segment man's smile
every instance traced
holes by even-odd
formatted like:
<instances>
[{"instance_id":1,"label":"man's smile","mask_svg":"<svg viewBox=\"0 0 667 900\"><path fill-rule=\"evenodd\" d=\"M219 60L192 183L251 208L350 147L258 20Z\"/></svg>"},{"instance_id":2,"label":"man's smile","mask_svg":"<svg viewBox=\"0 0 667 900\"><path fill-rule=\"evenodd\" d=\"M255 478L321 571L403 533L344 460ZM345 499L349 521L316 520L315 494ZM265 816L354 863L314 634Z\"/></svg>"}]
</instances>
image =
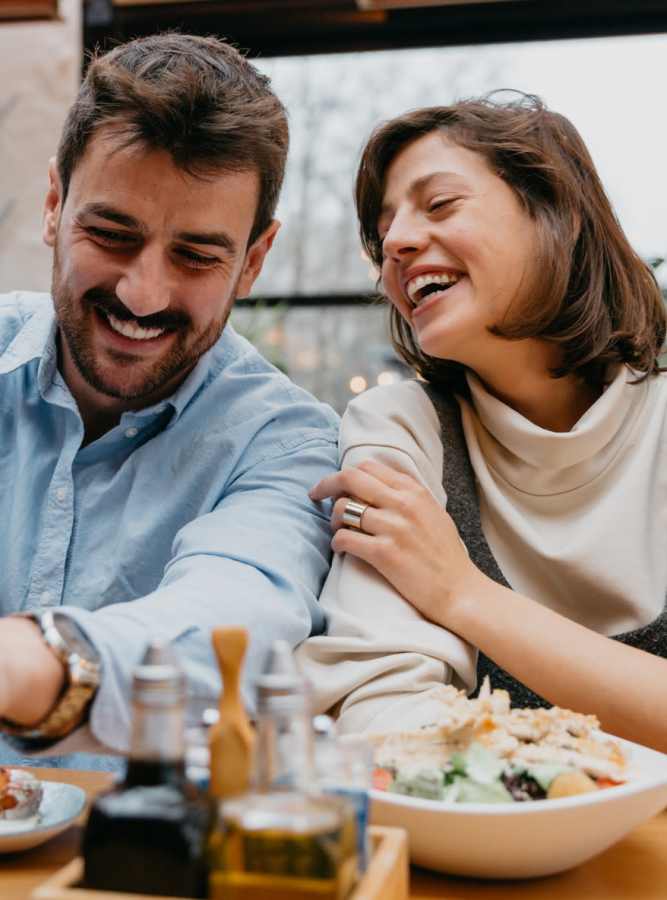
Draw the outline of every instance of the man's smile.
<instances>
[{"instance_id":1,"label":"man's smile","mask_svg":"<svg viewBox=\"0 0 667 900\"><path fill-rule=\"evenodd\" d=\"M137 323L120 320L111 313L107 313L106 316L108 322L115 331L134 340L146 340L158 337L164 333L165 328L143 328Z\"/></svg>"},{"instance_id":2,"label":"man's smile","mask_svg":"<svg viewBox=\"0 0 667 900\"><path fill-rule=\"evenodd\" d=\"M113 344L127 350L156 349L163 346L175 333L174 329L160 328L144 328L135 320L121 319L96 305L94 309L94 316L98 326L102 327L105 337L110 337Z\"/></svg>"}]
</instances>

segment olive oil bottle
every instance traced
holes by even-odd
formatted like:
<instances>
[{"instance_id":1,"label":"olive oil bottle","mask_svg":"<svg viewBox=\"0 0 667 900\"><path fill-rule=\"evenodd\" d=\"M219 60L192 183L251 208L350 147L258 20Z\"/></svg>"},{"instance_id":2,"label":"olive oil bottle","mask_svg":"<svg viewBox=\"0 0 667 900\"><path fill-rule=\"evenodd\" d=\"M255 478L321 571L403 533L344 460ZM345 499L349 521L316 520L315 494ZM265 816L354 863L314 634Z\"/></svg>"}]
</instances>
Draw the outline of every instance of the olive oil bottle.
<instances>
[{"instance_id":1,"label":"olive oil bottle","mask_svg":"<svg viewBox=\"0 0 667 900\"><path fill-rule=\"evenodd\" d=\"M168 645L150 644L133 678L133 727L130 752L125 779L120 785L96 799L92 807L83 840L84 884L89 889L198 898L207 896L206 837L209 815L205 799L185 777L184 742L185 678Z\"/></svg>"},{"instance_id":2,"label":"olive oil bottle","mask_svg":"<svg viewBox=\"0 0 667 900\"><path fill-rule=\"evenodd\" d=\"M210 897L214 900L338 900L348 893L356 869L354 828L350 831L351 816L343 800L321 794L317 788L313 762L313 733L306 685L295 665L290 648L285 642L276 642L269 670L259 679L257 701L257 738L252 789L248 793L221 801L219 808L219 821L211 845Z\"/></svg>"}]
</instances>

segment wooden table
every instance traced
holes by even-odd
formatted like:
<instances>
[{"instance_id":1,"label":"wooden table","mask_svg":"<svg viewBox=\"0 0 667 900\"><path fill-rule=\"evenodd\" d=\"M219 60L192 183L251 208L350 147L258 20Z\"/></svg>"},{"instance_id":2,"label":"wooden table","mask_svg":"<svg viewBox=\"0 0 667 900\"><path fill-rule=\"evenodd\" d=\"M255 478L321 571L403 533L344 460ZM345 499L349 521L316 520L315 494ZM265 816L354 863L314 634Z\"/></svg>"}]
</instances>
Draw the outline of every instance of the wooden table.
<instances>
[{"instance_id":1,"label":"wooden table","mask_svg":"<svg viewBox=\"0 0 667 900\"><path fill-rule=\"evenodd\" d=\"M562 875L526 881L490 882L450 877L418 869L412 869L410 900L533 900L654 900L665 900L667 896L667 811L637 829L628 837L590 862ZM81 821L58 837L35 849L18 854L0 856L0 900L28 900L31 891L53 871L67 863L77 852L81 834ZM92 796L110 784L111 776L105 773L44 769L36 769L34 774L44 779L65 781L81 786Z\"/></svg>"}]
</instances>

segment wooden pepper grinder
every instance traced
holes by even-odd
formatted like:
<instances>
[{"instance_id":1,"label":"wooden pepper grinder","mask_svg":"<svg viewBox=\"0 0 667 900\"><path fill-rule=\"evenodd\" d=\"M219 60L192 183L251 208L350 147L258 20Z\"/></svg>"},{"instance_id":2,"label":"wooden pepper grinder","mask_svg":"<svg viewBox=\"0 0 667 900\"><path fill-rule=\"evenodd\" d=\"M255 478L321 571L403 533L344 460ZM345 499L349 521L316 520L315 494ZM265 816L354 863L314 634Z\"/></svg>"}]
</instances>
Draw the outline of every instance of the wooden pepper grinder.
<instances>
[{"instance_id":1,"label":"wooden pepper grinder","mask_svg":"<svg viewBox=\"0 0 667 900\"><path fill-rule=\"evenodd\" d=\"M219 800L245 792L248 787L254 743L254 732L247 716L240 694L240 676L248 642L248 633L244 628L222 627L212 630L212 641L222 678L223 689L219 700L219 720L211 727L209 735L210 759L210 794Z\"/></svg>"}]
</instances>

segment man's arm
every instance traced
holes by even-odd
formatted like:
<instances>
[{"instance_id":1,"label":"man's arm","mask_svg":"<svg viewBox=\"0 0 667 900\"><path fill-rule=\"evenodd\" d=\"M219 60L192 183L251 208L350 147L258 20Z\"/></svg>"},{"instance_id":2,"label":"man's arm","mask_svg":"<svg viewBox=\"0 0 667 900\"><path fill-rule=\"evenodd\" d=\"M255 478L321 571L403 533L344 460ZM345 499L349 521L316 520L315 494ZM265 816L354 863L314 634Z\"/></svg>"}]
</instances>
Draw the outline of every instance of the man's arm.
<instances>
[{"instance_id":1,"label":"man's arm","mask_svg":"<svg viewBox=\"0 0 667 900\"><path fill-rule=\"evenodd\" d=\"M88 726L51 748L51 753L90 749L99 752L101 744L123 752L128 746L130 726L129 694L131 674L148 640L156 638L172 642L182 658L193 693L215 699L220 686L210 642L210 629L216 625L233 624L248 627L251 639L245 667L244 690L249 707L254 701L252 685L262 669L273 641L282 637L295 645L324 624L316 599L328 568L330 535L328 510L311 502L306 492L320 478L336 469L335 445L320 436L284 447L277 455L261 460L235 479L213 511L192 521L175 536L172 555L158 589L147 596L126 603L114 604L94 612L67 606L60 608L77 622L102 656L102 682L91 708ZM42 643L35 625L29 622L2 619L1 626L21 627L26 636L25 653L12 658L11 668L0 657L0 685L8 685L0 714L17 722L31 724L50 709L62 686L62 667ZM28 677L41 698L26 715L23 685ZM30 648L40 648L33 659Z\"/></svg>"}]
</instances>

